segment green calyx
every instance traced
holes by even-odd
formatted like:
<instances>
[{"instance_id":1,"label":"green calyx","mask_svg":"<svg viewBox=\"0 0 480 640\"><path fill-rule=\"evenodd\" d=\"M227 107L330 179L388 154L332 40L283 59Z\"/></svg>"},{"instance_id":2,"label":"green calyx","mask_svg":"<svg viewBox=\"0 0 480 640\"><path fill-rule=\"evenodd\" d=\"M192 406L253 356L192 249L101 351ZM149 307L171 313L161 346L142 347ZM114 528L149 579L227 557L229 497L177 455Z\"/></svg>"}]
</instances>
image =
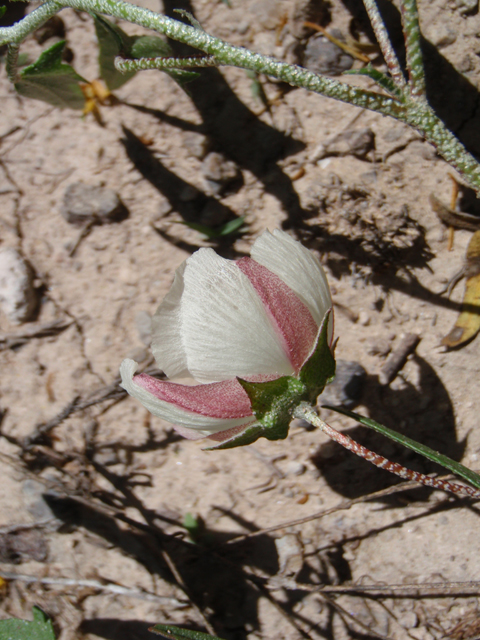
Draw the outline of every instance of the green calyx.
<instances>
[{"instance_id":1,"label":"green calyx","mask_svg":"<svg viewBox=\"0 0 480 640\"><path fill-rule=\"evenodd\" d=\"M294 411L299 404L306 401L314 404L327 383L333 379L335 372L335 361L328 345L328 323L331 309L325 315L318 333L316 344L297 376L285 376L266 382L251 382L237 378L249 397L256 422L248 426L244 430L218 445L207 448L206 450L226 449L251 444L261 437L271 440L285 439L288 434L289 426Z\"/></svg>"}]
</instances>

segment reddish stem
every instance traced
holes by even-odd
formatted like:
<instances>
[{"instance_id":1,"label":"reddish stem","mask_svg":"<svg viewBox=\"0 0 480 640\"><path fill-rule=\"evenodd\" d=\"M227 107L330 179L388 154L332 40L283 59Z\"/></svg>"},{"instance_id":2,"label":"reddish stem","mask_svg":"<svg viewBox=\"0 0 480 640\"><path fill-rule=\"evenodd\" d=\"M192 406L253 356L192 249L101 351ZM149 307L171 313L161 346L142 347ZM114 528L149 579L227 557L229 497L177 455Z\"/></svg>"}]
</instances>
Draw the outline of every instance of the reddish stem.
<instances>
[{"instance_id":1,"label":"reddish stem","mask_svg":"<svg viewBox=\"0 0 480 640\"><path fill-rule=\"evenodd\" d=\"M460 495L466 495L480 500L480 491L472 487L451 482L447 480L426 475L407 468L400 464L393 462L358 443L348 436L336 430L321 419L314 411L310 409L301 416L317 426L333 440L348 450L370 462L379 468L384 469L400 477L405 480L410 480L418 482L426 486Z\"/></svg>"}]
</instances>

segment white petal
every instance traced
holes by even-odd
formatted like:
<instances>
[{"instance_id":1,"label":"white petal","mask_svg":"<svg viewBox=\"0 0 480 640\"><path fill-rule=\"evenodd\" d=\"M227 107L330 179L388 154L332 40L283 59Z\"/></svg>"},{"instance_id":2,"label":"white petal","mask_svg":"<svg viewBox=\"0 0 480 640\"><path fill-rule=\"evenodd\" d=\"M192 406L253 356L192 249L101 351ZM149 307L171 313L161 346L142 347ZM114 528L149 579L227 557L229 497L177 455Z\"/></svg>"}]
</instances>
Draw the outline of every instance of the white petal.
<instances>
[{"instance_id":1,"label":"white petal","mask_svg":"<svg viewBox=\"0 0 480 640\"><path fill-rule=\"evenodd\" d=\"M187 259L183 272L183 291L180 296L180 280L175 291L169 292L154 316L152 324L153 330L152 350L159 366L169 377L178 376L180 371L186 367L192 376L200 382L211 382L255 375L292 375L293 368L262 303L249 280L232 261L221 258L211 249L201 249Z\"/></svg>"},{"instance_id":2,"label":"white petal","mask_svg":"<svg viewBox=\"0 0 480 640\"><path fill-rule=\"evenodd\" d=\"M168 422L178 425L185 428L194 430L198 435L206 436L252 422L252 416L248 416L243 418L229 419L213 418L184 410L171 403L160 400L134 382L133 377L137 369L138 364L132 360L126 359L121 363L120 372L122 380L121 386L132 396L137 399L154 415L163 419Z\"/></svg>"},{"instance_id":3,"label":"white petal","mask_svg":"<svg viewBox=\"0 0 480 640\"><path fill-rule=\"evenodd\" d=\"M320 325L326 312L332 305L328 283L323 268L314 254L283 231L275 230L272 235L267 229L255 242L251 251L251 257L257 262L267 268L279 277L293 290L309 309L316 323Z\"/></svg>"}]
</instances>

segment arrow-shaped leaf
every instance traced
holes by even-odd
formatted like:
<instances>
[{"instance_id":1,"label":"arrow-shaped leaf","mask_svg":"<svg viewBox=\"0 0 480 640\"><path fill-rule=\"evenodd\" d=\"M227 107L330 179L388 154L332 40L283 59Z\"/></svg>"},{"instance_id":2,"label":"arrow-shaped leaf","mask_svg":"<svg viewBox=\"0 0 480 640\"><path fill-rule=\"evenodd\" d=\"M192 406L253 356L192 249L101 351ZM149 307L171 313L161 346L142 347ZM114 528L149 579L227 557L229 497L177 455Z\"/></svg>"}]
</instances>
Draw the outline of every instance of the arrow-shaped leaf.
<instances>
[{"instance_id":1,"label":"arrow-shaped leaf","mask_svg":"<svg viewBox=\"0 0 480 640\"><path fill-rule=\"evenodd\" d=\"M85 101L79 82L88 82L83 78L70 65L62 63L62 54L66 41L60 41L42 53L36 62L24 68L20 75L20 79L15 85L17 92L26 97L41 100L60 108L83 109Z\"/></svg>"}]
</instances>

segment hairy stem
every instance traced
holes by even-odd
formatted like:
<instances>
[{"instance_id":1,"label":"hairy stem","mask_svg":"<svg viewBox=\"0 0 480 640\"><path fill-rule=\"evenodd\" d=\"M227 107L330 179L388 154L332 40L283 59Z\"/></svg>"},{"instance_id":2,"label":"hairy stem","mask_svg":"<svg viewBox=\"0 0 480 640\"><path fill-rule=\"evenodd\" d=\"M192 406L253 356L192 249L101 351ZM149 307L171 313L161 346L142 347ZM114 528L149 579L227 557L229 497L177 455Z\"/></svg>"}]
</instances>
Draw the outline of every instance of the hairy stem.
<instances>
[{"instance_id":1,"label":"hairy stem","mask_svg":"<svg viewBox=\"0 0 480 640\"><path fill-rule=\"evenodd\" d=\"M386 458L370 450L358 443L348 436L339 432L322 420L309 404L303 403L294 412L295 417L306 420L313 425L319 428L333 440L348 450L378 467L388 471L400 477L405 480L412 480L429 487L453 493L453 494L473 497L480 500L480 491L472 487L453 483L447 480L433 477L411 470L398 463L392 462Z\"/></svg>"},{"instance_id":2,"label":"hairy stem","mask_svg":"<svg viewBox=\"0 0 480 640\"><path fill-rule=\"evenodd\" d=\"M123 73L133 71L153 69L167 70L168 69L188 69L204 67L219 66L218 60L213 56L192 56L183 58L173 58L159 57L151 58L125 59L117 57L114 63L117 70Z\"/></svg>"},{"instance_id":3,"label":"hairy stem","mask_svg":"<svg viewBox=\"0 0 480 640\"><path fill-rule=\"evenodd\" d=\"M421 97L425 96L425 77L423 61L423 57L421 49L421 35L416 0L402 0L401 11L404 36L405 36L405 45L407 66L409 73L410 81L411 95L417 97Z\"/></svg>"},{"instance_id":4,"label":"hairy stem","mask_svg":"<svg viewBox=\"0 0 480 640\"><path fill-rule=\"evenodd\" d=\"M15 44L8 45L6 60L6 69L9 80L13 83L17 82L18 78L18 67L17 67L19 51L19 45Z\"/></svg>"},{"instance_id":5,"label":"hairy stem","mask_svg":"<svg viewBox=\"0 0 480 640\"><path fill-rule=\"evenodd\" d=\"M111 16L157 31L173 39L194 47L217 60L219 65L229 65L249 70L279 79L293 86L300 87L343 102L393 117L417 129L428 141L434 145L445 160L459 171L467 182L480 194L480 166L431 109L424 99L423 92L424 83L423 66L420 48L420 35L415 0L403 0L404 22L408 42L407 47L412 89L412 96L403 89L401 98L365 90L312 72L296 65L292 65L229 44L208 34L202 30L126 2L122 0L48 0L12 27L0 27L0 45L7 43L12 47L10 70L12 78L15 74L14 50L27 36L52 16L65 7ZM390 62L399 82L398 70L390 55ZM372 0L365 0L368 6L373 7ZM183 68L179 60L176 68Z\"/></svg>"},{"instance_id":6,"label":"hairy stem","mask_svg":"<svg viewBox=\"0 0 480 640\"><path fill-rule=\"evenodd\" d=\"M397 57L389 38L387 31L377 7L375 0L363 0L365 8L367 12L378 43L390 73L397 87L402 89L406 84L405 79Z\"/></svg>"}]
</instances>

